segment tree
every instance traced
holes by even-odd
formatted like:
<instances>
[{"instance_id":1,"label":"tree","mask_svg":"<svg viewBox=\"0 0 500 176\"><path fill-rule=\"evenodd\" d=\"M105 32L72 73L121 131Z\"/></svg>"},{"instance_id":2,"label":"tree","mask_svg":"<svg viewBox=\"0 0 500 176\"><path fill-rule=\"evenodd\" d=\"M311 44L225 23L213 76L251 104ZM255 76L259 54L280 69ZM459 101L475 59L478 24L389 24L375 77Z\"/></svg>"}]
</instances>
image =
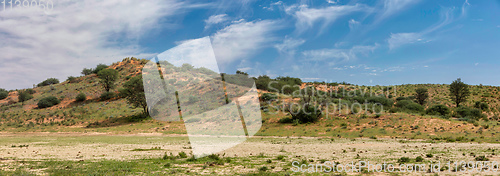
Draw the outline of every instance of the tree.
<instances>
[{"instance_id":1,"label":"tree","mask_svg":"<svg viewBox=\"0 0 500 176\"><path fill-rule=\"evenodd\" d=\"M425 88L418 88L415 95L417 103L421 104L419 105L424 105L427 100L429 96L428 94L428 90Z\"/></svg>"},{"instance_id":2,"label":"tree","mask_svg":"<svg viewBox=\"0 0 500 176\"><path fill-rule=\"evenodd\" d=\"M110 90L115 88L115 83L118 77L118 71L117 71L113 69L105 69L100 71L99 71L97 75L101 79L100 82L107 93L108 92L111 91Z\"/></svg>"},{"instance_id":3,"label":"tree","mask_svg":"<svg viewBox=\"0 0 500 176\"><path fill-rule=\"evenodd\" d=\"M450 90L450 96L452 100L453 101L455 102L457 107L460 106L460 103L465 102L467 99L470 93L469 88L469 86L463 82L462 82L460 78L456 79L458 80L453 81L450 85L449 92Z\"/></svg>"},{"instance_id":4,"label":"tree","mask_svg":"<svg viewBox=\"0 0 500 176\"><path fill-rule=\"evenodd\" d=\"M247 75L248 77L248 73L238 70L237 69L236 74Z\"/></svg>"},{"instance_id":5,"label":"tree","mask_svg":"<svg viewBox=\"0 0 500 176\"><path fill-rule=\"evenodd\" d=\"M48 86L48 85L57 84L59 83L59 80L55 78L48 78L48 79L38 84L37 87Z\"/></svg>"},{"instance_id":6,"label":"tree","mask_svg":"<svg viewBox=\"0 0 500 176\"><path fill-rule=\"evenodd\" d=\"M82 75L86 76L90 75L94 73L94 70L91 68L84 68L81 73Z\"/></svg>"},{"instance_id":7,"label":"tree","mask_svg":"<svg viewBox=\"0 0 500 176\"><path fill-rule=\"evenodd\" d=\"M8 97L8 93L9 94L7 90L0 88L0 100L2 100Z\"/></svg>"},{"instance_id":8,"label":"tree","mask_svg":"<svg viewBox=\"0 0 500 176\"><path fill-rule=\"evenodd\" d=\"M33 96L27 91L18 91L18 99L20 103L21 101L24 106L24 102L33 98Z\"/></svg>"},{"instance_id":9,"label":"tree","mask_svg":"<svg viewBox=\"0 0 500 176\"><path fill-rule=\"evenodd\" d=\"M105 69L109 67L108 66L104 64L98 64L94 70L93 68L93 73L98 74L100 71Z\"/></svg>"},{"instance_id":10,"label":"tree","mask_svg":"<svg viewBox=\"0 0 500 176\"><path fill-rule=\"evenodd\" d=\"M143 108L145 114L147 114L148 113L147 104L145 96L143 82L142 75L139 75L132 78L123 85L124 88L120 90L120 96L127 99L128 103L136 107L136 108L139 107Z\"/></svg>"}]
</instances>

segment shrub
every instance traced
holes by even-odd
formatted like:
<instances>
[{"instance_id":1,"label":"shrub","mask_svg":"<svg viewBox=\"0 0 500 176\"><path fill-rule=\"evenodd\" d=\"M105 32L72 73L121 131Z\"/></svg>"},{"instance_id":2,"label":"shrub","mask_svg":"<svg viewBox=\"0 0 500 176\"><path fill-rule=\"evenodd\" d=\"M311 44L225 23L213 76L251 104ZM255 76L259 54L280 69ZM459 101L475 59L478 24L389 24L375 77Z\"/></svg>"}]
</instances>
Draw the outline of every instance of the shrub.
<instances>
[{"instance_id":1,"label":"shrub","mask_svg":"<svg viewBox=\"0 0 500 176\"><path fill-rule=\"evenodd\" d=\"M43 109L41 108L46 108L51 107L60 103L60 100L57 98L53 96L49 96L51 97L47 97L42 99L38 102L38 108Z\"/></svg>"},{"instance_id":2,"label":"shrub","mask_svg":"<svg viewBox=\"0 0 500 176\"><path fill-rule=\"evenodd\" d=\"M374 96L376 97L371 97L367 98L367 101L370 103L379 103L386 107L392 107L394 102L393 101L393 100L383 97L379 96Z\"/></svg>"},{"instance_id":3,"label":"shrub","mask_svg":"<svg viewBox=\"0 0 500 176\"><path fill-rule=\"evenodd\" d=\"M479 156L474 159L477 161L489 161L489 157L488 159L487 157L483 155L484 156Z\"/></svg>"},{"instance_id":4,"label":"shrub","mask_svg":"<svg viewBox=\"0 0 500 176\"><path fill-rule=\"evenodd\" d=\"M419 156L417 157L416 157L415 161L418 162L422 162L424 160L423 157Z\"/></svg>"},{"instance_id":5,"label":"shrub","mask_svg":"<svg viewBox=\"0 0 500 176\"><path fill-rule=\"evenodd\" d=\"M432 115L436 115L445 116L449 114L450 114L451 111L450 110L447 106L443 105L439 104L441 105L435 105L431 107L429 107L426 111L427 114Z\"/></svg>"},{"instance_id":6,"label":"shrub","mask_svg":"<svg viewBox=\"0 0 500 176\"><path fill-rule=\"evenodd\" d=\"M108 100L116 97L116 94L113 92L105 92L101 94L100 99L102 101Z\"/></svg>"},{"instance_id":7,"label":"shrub","mask_svg":"<svg viewBox=\"0 0 500 176\"><path fill-rule=\"evenodd\" d=\"M59 80L55 78L48 78L48 79L38 84L37 87L41 87L50 85L54 84L58 84L59 82Z\"/></svg>"},{"instance_id":8,"label":"shrub","mask_svg":"<svg viewBox=\"0 0 500 176\"><path fill-rule=\"evenodd\" d=\"M461 106L455 109L455 111L454 116L458 118L463 118L475 120L480 120L478 119L482 118L482 113L480 109L472 108L470 108Z\"/></svg>"},{"instance_id":9,"label":"shrub","mask_svg":"<svg viewBox=\"0 0 500 176\"><path fill-rule=\"evenodd\" d=\"M0 100L2 100L8 97L8 93L9 94L7 90L3 89L0 88Z\"/></svg>"},{"instance_id":10,"label":"shrub","mask_svg":"<svg viewBox=\"0 0 500 176\"><path fill-rule=\"evenodd\" d=\"M18 98L19 102L25 103L24 102L33 98L34 97L30 94L29 93L28 91L18 91Z\"/></svg>"},{"instance_id":11,"label":"shrub","mask_svg":"<svg viewBox=\"0 0 500 176\"><path fill-rule=\"evenodd\" d=\"M429 153L427 154L426 155L427 158L432 158L433 156L434 155Z\"/></svg>"},{"instance_id":12,"label":"shrub","mask_svg":"<svg viewBox=\"0 0 500 176\"><path fill-rule=\"evenodd\" d=\"M81 93L77 95L75 100L78 102L82 102L86 100L86 95L83 93Z\"/></svg>"},{"instance_id":13,"label":"shrub","mask_svg":"<svg viewBox=\"0 0 500 176\"><path fill-rule=\"evenodd\" d=\"M297 121L301 123L313 123L318 121L321 117L322 113L319 106L316 106L310 105L308 106L302 106L303 108L293 110L289 110L290 115L291 113L292 119L293 121Z\"/></svg>"},{"instance_id":14,"label":"shrub","mask_svg":"<svg viewBox=\"0 0 500 176\"><path fill-rule=\"evenodd\" d=\"M187 158L188 157L186 153L185 152L181 152L179 153L178 154L179 158Z\"/></svg>"},{"instance_id":15,"label":"shrub","mask_svg":"<svg viewBox=\"0 0 500 176\"><path fill-rule=\"evenodd\" d=\"M424 107L422 106L421 105L409 100L404 100L397 102L395 106L399 108L403 111L412 112L422 112L424 111Z\"/></svg>"},{"instance_id":16,"label":"shrub","mask_svg":"<svg viewBox=\"0 0 500 176\"><path fill-rule=\"evenodd\" d=\"M68 81L68 83L77 83L78 82L77 77L71 76L69 76L66 81Z\"/></svg>"},{"instance_id":17,"label":"shrub","mask_svg":"<svg viewBox=\"0 0 500 176\"><path fill-rule=\"evenodd\" d=\"M84 68L81 73L82 75L87 76L95 72L94 71L94 70L90 68Z\"/></svg>"},{"instance_id":18,"label":"shrub","mask_svg":"<svg viewBox=\"0 0 500 176\"><path fill-rule=\"evenodd\" d=\"M410 162L410 158L406 157L402 157L398 159L398 163L406 163Z\"/></svg>"},{"instance_id":19,"label":"shrub","mask_svg":"<svg viewBox=\"0 0 500 176\"><path fill-rule=\"evenodd\" d=\"M270 93L266 93L262 94L261 98L260 96L261 101L264 101L265 102L277 99L277 95Z\"/></svg>"},{"instance_id":20,"label":"shrub","mask_svg":"<svg viewBox=\"0 0 500 176\"><path fill-rule=\"evenodd\" d=\"M397 100L396 101L408 100L412 100L410 98L406 97L399 97L395 99Z\"/></svg>"},{"instance_id":21,"label":"shrub","mask_svg":"<svg viewBox=\"0 0 500 176\"><path fill-rule=\"evenodd\" d=\"M36 93L37 92L33 89L30 88L25 90L28 94L32 95Z\"/></svg>"},{"instance_id":22,"label":"shrub","mask_svg":"<svg viewBox=\"0 0 500 176\"><path fill-rule=\"evenodd\" d=\"M484 102L477 101L474 106L475 108L480 109L484 111L488 110L489 108L488 104Z\"/></svg>"}]
</instances>

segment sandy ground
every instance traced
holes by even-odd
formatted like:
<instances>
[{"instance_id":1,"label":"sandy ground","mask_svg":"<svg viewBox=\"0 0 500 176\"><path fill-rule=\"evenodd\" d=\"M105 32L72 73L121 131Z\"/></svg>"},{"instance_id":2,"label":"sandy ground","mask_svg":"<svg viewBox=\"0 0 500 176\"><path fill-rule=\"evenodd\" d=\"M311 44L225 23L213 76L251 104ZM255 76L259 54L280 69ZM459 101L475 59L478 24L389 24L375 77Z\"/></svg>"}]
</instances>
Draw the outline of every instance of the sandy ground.
<instances>
[{"instance_id":1,"label":"sandy ground","mask_svg":"<svg viewBox=\"0 0 500 176\"><path fill-rule=\"evenodd\" d=\"M255 156L260 155L271 156L284 155L293 160L312 159L317 161L321 159L343 163L362 161L368 161L372 163L396 163L398 158L403 157L414 158L421 155L427 161L441 161L443 165L447 162L474 161L475 157L484 155L492 161L500 162L500 144L458 143L427 143L420 141L403 142L391 139L359 139L353 140L347 139L307 138L257 137L252 137L243 143L219 153L224 156L235 157ZM40 160L45 159L70 160L91 160L110 159L121 160L138 159L152 157L161 157L165 153L191 152L188 136L176 135L148 134L114 135L95 133L36 133L12 134L2 133L0 137L0 162L4 163L18 159ZM141 151L131 151L135 149L148 149L161 146L161 150ZM432 159L425 156L429 153L433 153ZM29 145L24 147L18 145ZM498 175L499 173L489 173Z\"/></svg>"}]
</instances>

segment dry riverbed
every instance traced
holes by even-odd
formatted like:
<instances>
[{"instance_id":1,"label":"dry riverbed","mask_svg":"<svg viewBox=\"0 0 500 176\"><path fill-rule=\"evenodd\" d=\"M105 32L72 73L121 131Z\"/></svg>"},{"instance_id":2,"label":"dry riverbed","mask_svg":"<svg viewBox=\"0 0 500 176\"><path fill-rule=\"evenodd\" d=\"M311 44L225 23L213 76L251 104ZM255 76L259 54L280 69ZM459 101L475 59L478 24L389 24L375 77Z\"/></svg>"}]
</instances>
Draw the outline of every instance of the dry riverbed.
<instances>
[{"instance_id":1,"label":"dry riverbed","mask_svg":"<svg viewBox=\"0 0 500 176\"><path fill-rule=\"evenodd\" d=\"M427 143L423 141L412 141L389 139L344 139L318 138L252 137L245 142L218 154L223 158L233 158L233 162L239 161L243 164L233 164L229 162L213 168L210 172L206 172L206 166L197 168L199 164L179 163L172 163L174 168L186 168L188 173L215 174L226 174L259 172L267 163L269 167L266 173L292 173L298 168L291 163L298 160L298 163L317 164L332 162L337 162L341 164L356 163L363 161L375 164L392 163L396 167L401 159L406 157L410 159L406 164L422 164L441 163L441 168L449 162L476 162L481 155L491 162L500 162L500 144L474 143ZM176 156L181 152L186 152L190 157L191 147L187 136L177 135L164 135L155 133L123 135L114 135L99 133L33 133L15 134L5 133L0 135L0 169L6 171L12 171L19 167L21 161L45 161L49 160L62 161L73 161L98 162L104 160L128 161L152 158L161 158L166 154ZM500 175L500 170L498 173L494 172L444 172L451 175L478 174ZM424 160L416 163L415 159L420 156ZM45 175L44 171L35 171L36 174ZM418 175L431 173L423 172L414 174ZM167 168L158 173L164 173ZM284 158L277 160L280 155ZM246 165L245 161L253 164Z\"/></svg>"}]
</instances>

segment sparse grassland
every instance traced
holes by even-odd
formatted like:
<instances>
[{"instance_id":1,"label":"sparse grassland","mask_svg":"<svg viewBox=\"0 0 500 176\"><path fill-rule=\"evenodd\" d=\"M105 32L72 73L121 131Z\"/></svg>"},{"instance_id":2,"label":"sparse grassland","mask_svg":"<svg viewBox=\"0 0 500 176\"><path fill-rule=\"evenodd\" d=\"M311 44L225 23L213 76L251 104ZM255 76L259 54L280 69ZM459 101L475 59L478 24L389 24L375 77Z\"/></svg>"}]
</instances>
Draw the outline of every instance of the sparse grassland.
<instances>
[{"instance_id":1,"label":"sparse grassland","mask_svg":"<svg viewBox=\"0 0 500 176\"><path fill-rule=\"evenodd\" d=\"M1 174L74 175L167 175L228 174L284 175L288 174L303 175L295 172L292 162L311 164L321 164L327 161L331 162L346 163L364 161L369 161L373 163L390 163L398 166L403 163L426 164L438 162L445 163L449 161L474 161L480 159L500 162L500 144L462 143L430 143L419 140L367 139L318 138L308 137L299 138L275 137L254 137L239 145L224 152L197 159L193 158L190 151L188 138L184 136L178 136L154 134L119 135L68 133L60 134L38 133L22 137L18 135L1 135L0 150L1 158L0 162ZM451 175L460 175L460 172L450 172ZM427 173L413 173L419 175Z\"/></svg>"}]
</instances>

